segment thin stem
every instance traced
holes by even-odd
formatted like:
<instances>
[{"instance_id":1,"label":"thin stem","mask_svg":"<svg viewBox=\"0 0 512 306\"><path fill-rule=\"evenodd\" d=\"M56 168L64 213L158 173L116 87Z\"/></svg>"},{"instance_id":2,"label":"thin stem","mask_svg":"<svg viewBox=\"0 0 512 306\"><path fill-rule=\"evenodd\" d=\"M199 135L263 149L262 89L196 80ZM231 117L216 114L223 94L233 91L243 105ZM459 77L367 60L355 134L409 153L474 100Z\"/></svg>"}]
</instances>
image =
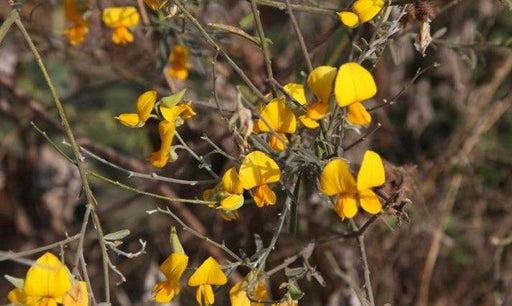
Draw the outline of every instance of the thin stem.
<instances>
[{"instance_id":1,"label":"thin stem","mask_svg":"<svg viewBox=\"0 0 512 306\"><path fill-rule=\"evenodd\" d=\"M16 11L14 10L9 13L9 14L2 24L0 28L0 45L1 43L5 37L11 26L15 21L16 17Z\"/></svg>"},{"instance_id":2,"label":"thin stem","mask_svg":"<svg viewBox=\"0 0 512 306\"><path fill-rule=\"evenodd\" d=\"M363 262L364 276L365 282L364 286L369 300L370 306L375 306L374 298L372 288L370 276L370 271L366 251L364 239L364 235L359 235L357 238L358 245L360 250L361 256ZM358 231L359 230L355 222L351 219L350 218L350 223L354 231Z\"/></svg>"},{"instance_id":3,"label":"thin stem","mask_svg":"<svg viewBox=\"0 0 512 306\"><path fill-rule=\"evenodd\" d=\"M194 204L209 205L213 204L216 202L191 199L177 198L172 198L157 194L144 191L124 184L113 180L95 172L89 171L88 174L110 184L117 186L121 188L135 193L144 195L158 199L173 202L177 202Z\"/></svg>"},{"instance_id":4,"label":"thin stem","mask_svg":"<svg viewBox=\"0 0 512 306\"><path fill-rule=\"evenodd\" d=\"M204 161L203 157L200 156L193 151L186 143L177 131L175 133L176 139L177 137L180 142L183 148L191 154L200 164L200 168L202 168L206 169L211 176L217 179L220 177L212 170L210 165Z\"/></svg>"},{"instance_id":5,"label":"thin stem","mask_svg":"<svg viewBox=\"0 0 512 306\"><path fill-rule=\"evenodd\" d=\"M177 0L173 2L181 11L184 15L196 28L211 46L220 54L224 57L235 71L242 79L255 95L261 100L266 101L267 99L256 87L250 80L240 67L236 64L233 60L213 39L206 31L201 25L198 21L185 7L182 0Z\"/></svg>"},{"instance_id":6,"label":"thin stem","mask_svg":"<svg viewBox=\"0 0 512 306\"><path fill-rule=\"evenodd\" d=\"M321 14L334 15L337 11L336 9L317 7L310 6L299 4L291 4L291 6L295 11L299 11L303 12ZM287 10L287 4L281 2L268 0L256 0L257 4L275 8L281 10Z\"/></svg>"},{"instance_id":7,"label":"thin stem","mask_svg":"<svg viewBox=\"0 0 512 306\"><path fill-rule=\"evenodd\" d=\"M366 139L378 130L381 126L380 122L379 124L378 122L377 125L372 129L368 131L362 136L358 139L352 143L343 148L344 151L347 151L356 145L360 143Z\"/></svg>"},{"instance_id":8,"label":"thin stem","mask_svg":"<svg viewBox=\"0 0 512 306\"><path fill-rule=\"evenodd\" d=\"M236 254L228 248L223 244L218 243L214 241L185 224L180 218L170 211L170 210L167 206L166 210L159 208L156 210L147 211L148 215L157 212L167 214L170 216L177 222L181 225L183 229L189 232L195 236L221 249L236 260L237 261L241 263L243 262L243 259Z\"/></svg>"},{"instance_id":9,"label":"thin stem","mask_svg":"<svg viewBox=\"0 0 512 306\"><path fill-rule=\"evenodd\" d=\"M166 177L161 176L155 173L150 173L150 174L132 171L126 169L104 159L84 148L80 147L81 150L87 155L100 162L113 168L121 171L129 175L127 177L136 177L140 178L173 183L186 185L190 185L192 186L202 184L210 184L218 182L217 179L196 181L192 180L185 180Z\"/></svg>"},{"instance_id":10,"label":"thin stem","mask_svg":"<svg viewBox=\"0 0 512 306\"><path fill-rule=\"evenodd\" d=\"M28 256L33 254L38 253L64 245L79 239L81 234L77 234L75 235L60 241L41 247L25 251L15 253L7 251L0 251L0 262L8 260L16 259L16 258Z\"/></svg>"},{"instance_id":11,"label":"thin stem","mask_svg":"<svg viewBox=\"0 0 512 306\"><path fill-rule=\"evenodd\" d=\"M303 36L301 32L294 14L289 0L286 0L286 4L293 28L297 36L298 41L306 63L309 74L313 69L311 61Z\"/></svg>"},{"instance_id":12,"label":"thin stem","mask_svg":"<svg viewBox=\"0 0 512 306\"><path fill-rule=\"evenodd\" d=\"M261 21L260 15L255 0L250 0L252 13L253 13L253 17L256 25L256 29L260 40L260 43L263 54L267 76L269 83L273 79L273 75L271 61L270 53L268 47L265 37L263 27ZM270 83L272 92L275 98L277 96L277 92L275 87L273 83Z\"/></svg>"},{"instance_id":13,"label":"thin stem","mask_svg":"<svg viewBox=\"0 0 512 306\"><path fill-rule=\"evenodd\" d=\"M98 240L102 251L105 288L105 298L107 303L110 303L109 274L108 263L108 255L106 246L103 240L103 232L99 218L96 212L96 207L94 198L87 177L85 165L84 165L78 144L77 144L62 104L59 98L56 90L44 64L43 60L21 20L18 11L14 10L12 11L15 23L22 33L33 54L49 88L67 137L70 142L82 182L85 195L87 199L88 207L91 210L96 229L98 236ZM86 235L80 236L79 247L83 245L83 241ZM86 219L84 223L87 223ZM81 251L80 247L78 250Z\"/></svg>"}]
</instances>

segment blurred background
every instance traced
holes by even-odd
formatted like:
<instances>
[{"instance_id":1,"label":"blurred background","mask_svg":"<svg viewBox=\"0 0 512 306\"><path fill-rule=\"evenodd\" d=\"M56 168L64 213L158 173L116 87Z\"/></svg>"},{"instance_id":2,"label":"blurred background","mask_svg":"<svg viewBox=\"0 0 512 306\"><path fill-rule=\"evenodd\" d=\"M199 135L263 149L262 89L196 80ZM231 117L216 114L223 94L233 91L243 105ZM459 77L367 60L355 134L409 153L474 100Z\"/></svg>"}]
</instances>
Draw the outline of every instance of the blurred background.
<instances>
[{"instance_id":1,"label":"blurred background","mask_svg":"<svg viewBox=\"0 0 512 306\"><path fill-rule=\"evenodd\" d=\"M373 61L365 63L376 79L378 93L373 103L393 102L372 112L375 121L383 126L347 154L355 162L367 148L377 151L386 160L387 190L398 190L400 199L408 203L403 210L387 210L365 233L376 305L512 305L512 75L512 9L507 1L485 0L477 1L419 1L430 9L432 41L423 57L413 45L421 24L421 11L409 8L395 33ZM238 157L238 146L212 100L212 59L216 53L181 15L166 20L146 7L150 24L143 21L133 30L135 41L124 46L111 44L111 30L101 23L101 10L108 6L137 5L137 1L85 1L90 32L82 44L71 46L62 34L67 25L62 1L23 1L21 18L40 52L62 100L79 144L93 153L128 170L190 180L208 180L212 177L186 151L178 150L179 159L161 170L152 168L146 159L160 147L156 121L151 121L142 129L127 129L113 118L120 113L133 111L138 94L154 88L163 96L184 87L198 114L178 130L191 148L203 156L214 148L200 137L206 136L224 150ZM0 45L0 250L25 251L58 241L79 232L85 208L78 172L31 126L31 121L66 151L70 152L47 85L20 31L13 26ZM98 213L106 233L128 228L131 233L121 249L132 252L140 250L139 238L147 241L146 253L130 260L111 253L112 261L128 280L116 287L119 278L112 272L113 305L150 305L151 288L160 277L158 267L170 252L169 227L176 224L167 215L147 215L146 210L169 206L186 224L237 253L254 254L256 233L267 246L283 203L262 209L245 204L238 221L226 222L217 213L202 206L161 201L130 192L91 177L92 190L98 201ZM358 248L354 239L322 241L347 228L317 194L317 184L312 175L306 183L300 203L297 234L283 232L267 266L270 270L303 249L311 241L317 242L310 262L325 279L326 287L313 280L298 283L306 294L299 305L358 305L353 292L335 270L347 272L360 285L364 281ZM239 27L256 37L249 1L187 1L194 15L262 92L268 91L263 58L257 46L242 38L206 24L217 23ZM367 23L353 33L342 26L335 13L299 11L295 12L314 66L325 65L339 66L359 51L351 45L356 33L368 41L375 29ZM263 26L269 40L275 78L282 84L305 81L306 66L286 12L276 7L259 5ZM213 185L183 185L131 177L88 156L86 165L98 173L137 188L171 197L200 198L203 190ZM221 56L216 61L218 98L227 114L236 110L239 78ZM88 230L84 253L97 300L102 300L103 281L100 250L93 227ZM167 81L163 73L171 47L179 43L191 48L189 79ZM179 235L193 267L198 265L211 254L225 264L227 254L182 230ZM23 278L28 267L17 262L0 262L0 273ZM294 3L340 10L350 6L350 1L290 1ZM221 154L208 154L208 161L219 175L233 164ZM183 286L182 292L172 305L195 305L193 289ZM284 273L276 273L268 284L277 299L285 293L278 287L285 279ZM4 279L0 279L0 304L7 303L6 294L13 287ZM228 303L228 286L224 286L215 299L220 306ZM2 22L11 10L8 1L1 1L0 16ZM75 255L76 242L63 249L70 264ZM361 212L355 221L362 225L369 216ZM401 7L396 5L389 18L398 18ZM233 276L231 283L247 273L242 268ZM326 258L335 258L336 267ZM429 68L419 76L416 71Z\"/></svg>"}]
</instances>

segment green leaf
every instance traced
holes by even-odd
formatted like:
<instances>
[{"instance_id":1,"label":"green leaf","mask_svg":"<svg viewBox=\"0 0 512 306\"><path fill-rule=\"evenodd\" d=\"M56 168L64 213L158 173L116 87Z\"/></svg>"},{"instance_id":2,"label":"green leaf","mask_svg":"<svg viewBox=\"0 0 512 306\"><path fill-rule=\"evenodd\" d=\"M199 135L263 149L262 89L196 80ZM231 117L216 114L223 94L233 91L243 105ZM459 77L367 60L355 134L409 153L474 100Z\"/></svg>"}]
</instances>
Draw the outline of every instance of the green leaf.
<instances>
[{"instance_id":1,"label":"green leaf","mask_svg":"<svg viewBox=\"0 0 512 306\"><path fill-rule=\"evenodd\" d=\"M184 89L177 93L169 96L164 97L161 99L161 103L162 103L167 107L172 107L178 104L183 98L185 94L187 89L185 87Z\"/></svg>"},{"instance_id":2,"label":"green leaf","mask_svg":"<svg viewBox=\"0 0 512 306\"><path fill-rule=\"evenodd\" d=\"M8 281L15 287L19 289L23 289L24 283L24 279L20 278L13 277L9 275L4 275L4 276L7 280Z\"/></svg>"},{"instance_id":3,"label":"green leaf","mask_svg":"<svg viewBox=\"0 0 512 306\"><path fill-rule=\"evenodd\" d=\"M130 232L128 229L124 229L111 233L110 233L104 236L104 239L107 240L113 241L116 240L121 240L130 234Z\"/></svg>"}]
</instances>

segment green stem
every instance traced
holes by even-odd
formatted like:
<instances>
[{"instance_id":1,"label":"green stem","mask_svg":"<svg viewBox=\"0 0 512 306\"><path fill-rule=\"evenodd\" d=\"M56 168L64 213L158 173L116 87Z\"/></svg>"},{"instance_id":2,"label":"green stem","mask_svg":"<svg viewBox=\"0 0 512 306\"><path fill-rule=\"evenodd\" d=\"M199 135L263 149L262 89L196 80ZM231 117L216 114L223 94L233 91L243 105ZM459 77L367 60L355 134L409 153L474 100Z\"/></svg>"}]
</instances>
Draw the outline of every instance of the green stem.
<instances>
[{"instance_id":1,"label":"green stem","mask_svg":"<svg viewBox=\"0 0 512 306\"><path fill-rule=\"evenodd\" d=\"M96 203L94 198L87 178L86 169L81 156L79 147L76 141L66 115L62 104L59 98L56 90L45 66L44 62L20 18L18 11L14 10L12 11L14 22L22 33L33 54L49 88L67 137L70 142L82 182L85 195L88 203L87 208L92 214L93 221L95 225L98 236L99 243L102 251L105 288L105 294L106 302L110 303L108 256L107 249L103 237L104 236L100 221L96 211ZM86 233L79 238L79 246L78 250L82 250L83 242ZM82 230L83 233L87 223L87 219L84 219Z\"/></svg>"},{"instance_id":2,"label":"green stem","mask_svg":"<svg viewBox=\"0 0 512 306\"><path fill-rule=\"evenodd\" d=\"M184 14L185 18L189 20L196 28L206 40L218 53L224 57L235 71L242 79L251 90L256 96L263 101L265 101L268 99L260 92L243 71L233 60L213 39L206 31L201 25L198 21L185 7L181 0L177 0L173 2L180 10Z\"/></svg>"},{"instance_id":3,"label":"green stem","mask_svg":"<svg viewBox=\"0 0 512 306\"><path fill-rule=\"evenodd\" d=\"M270 81L274 79L273 76L270 53L268 47L265 37L263 27L261 21L260 15L255 0L250 0L252 13L253 13L253 17L256 25L256 28L260 41L261 48L263 52L264 59L266 72L267 74L267 78L270 84L272 92L275 98L277 95L277 91L275 85Z\"/></svg>"}]
</instances>

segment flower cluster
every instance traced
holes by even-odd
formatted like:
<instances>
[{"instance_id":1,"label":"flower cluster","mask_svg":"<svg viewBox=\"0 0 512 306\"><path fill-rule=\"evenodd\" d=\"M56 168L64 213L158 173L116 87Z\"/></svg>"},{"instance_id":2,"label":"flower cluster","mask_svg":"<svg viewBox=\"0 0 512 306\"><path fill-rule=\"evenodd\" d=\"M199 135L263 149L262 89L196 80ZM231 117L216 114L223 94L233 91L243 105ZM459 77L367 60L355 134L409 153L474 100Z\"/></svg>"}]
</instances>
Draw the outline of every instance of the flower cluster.
<instances>
[{"instance_id":1,"label":"flower cluster","mask_svg":"<svg viewBox=\"0 0 512 306\"><path fill-rule=\"evenodd\" d=\"M338 16L343 24L351 28L357 26L358 24L367 22L371 20L381 11L384 6L385 2L382 0L356 0L352 6L351 11L346 11L338 12Z\"/></svg>"},{"instance_id":2,"label":"flower cluster","mask_svg":"<svg viewBox=\"0 0 512 306\"><path fill-rule=\"evenodd\" d=\"M87 306L89 302L87 287L85 282L76 280L71 274L67 268L56 256L51 253L47 252L36 260L34 264L27 272L25 279L16 279L10 276L9 278L16 287L8 293L8 298L9 302L15 305L50 305L79 306Z\"/></svg>"},{"instance_id":3,"label":"flower cluster","mask_svg":"<svg viewBox=\"0 0 512 306\"><path fill-rule=\"evenodd\" d=\"M84 17L76 5L75 0L65 0L64 2L65 20L71 24L64 30L64 35L67 36L68 40L71 45L76 45L82 43L85 39L88 33L89 29L88 21Z\"/></svg>"},{"instance_id":4,"label":"flower cluster","mask_svg":"<svg viewBox=\"0 0 512 306\"><path fill-rule=\"evenodd\" d=\"M161 141L160 149L152 154L150 158L150 162L154 167L161 168L165 166L170 160L175 160L171 146L176 131L176 127L181 125L187 119L197 115L192 107L190 102L179 104L184 93L184 91L174 95L163 98L157 102L157 92L153 90L145 92L138 97L136 104L137 113L123 113L116 117L122 124L131 128L138 128L143 126L150 117L152 112L156 111L155 118L160 118L158 129Z\"/></svg>"}]
</instances>

